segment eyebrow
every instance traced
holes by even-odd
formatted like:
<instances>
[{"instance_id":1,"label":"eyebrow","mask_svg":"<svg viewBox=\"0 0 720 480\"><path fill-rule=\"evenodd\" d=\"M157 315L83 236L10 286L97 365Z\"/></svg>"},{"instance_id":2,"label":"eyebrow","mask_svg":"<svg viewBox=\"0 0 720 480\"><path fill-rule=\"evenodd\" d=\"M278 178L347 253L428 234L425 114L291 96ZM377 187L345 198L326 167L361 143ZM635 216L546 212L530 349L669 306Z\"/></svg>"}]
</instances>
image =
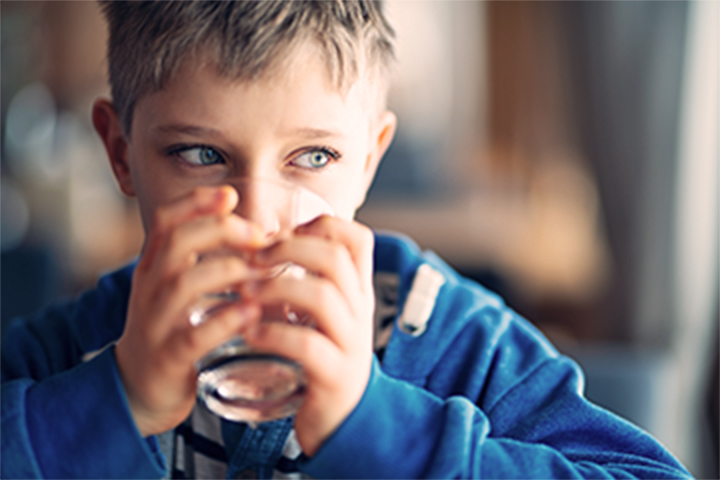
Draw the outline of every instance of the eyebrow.
<instances>
[{"instance_id":1,"label":"eyebrow","mask_svg":"<svg viewBox=\"0 0 720 480\"><path fill-rule=\"evenodd\" d=\"M217 138L225 136L221 131L213 128L193 125L179 124L170 124L166 125L160 125L153 128L154 132L160 134L184 134L199 137L213 137ZM290 129L282 133L287 136L299 137L312 140L327 138L335 138L343 136L341 132L321 128L307 127L299 127L301 128Z\"/></svg>"},{"instance_id":2,"label":"eyebrow","mask_svg":"<svg viewBox=\"0 0 720 480\"><path fill-rule=\"evenodd\" d=\"M204 136L219 137L223 136L219 130L212 128L180 124L172 124L168 125L162 125L158 126L153 129L156 133L179 133L193 136L204 137Z\"/></svg>"},{"instance_id":3,"label":"eyebrow","mask_svg":"<svg viewBox=\"0 0 720 480\"><path fill-rule=\"evenodd\" d=\"M340 132L318 128L306 127L300 127L302 128L293 129L287 132L290 135L305 138L311 139L330 138L334 138L342 136Z\"/></svg>"}]
</instances>

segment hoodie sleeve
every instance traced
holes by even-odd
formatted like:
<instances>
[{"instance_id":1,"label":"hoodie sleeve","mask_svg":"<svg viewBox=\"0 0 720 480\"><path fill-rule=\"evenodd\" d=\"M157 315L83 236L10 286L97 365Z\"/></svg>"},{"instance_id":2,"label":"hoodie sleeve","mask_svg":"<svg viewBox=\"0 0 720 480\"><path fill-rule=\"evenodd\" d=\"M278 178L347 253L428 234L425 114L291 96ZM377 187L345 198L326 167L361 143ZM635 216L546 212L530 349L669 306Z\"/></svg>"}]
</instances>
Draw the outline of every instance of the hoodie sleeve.
<instances>
[{"instance_id":1,"label":"hoodie sleeve","mask_svg":"<svg viewBox=\"0 0 720 480\"><path fill-rule=\"evenodd\" d=\"M164 459L155 438L142 439L134 425L119 377L111 347L90 361L64 372L38 382L26 377L2 383L2 478L159 478L165 474Z\"/></svg>"},{"instance_id":2,"label":"hoodie sleeve","mask_svg":"<svg viewBox=\"0 0 720 480\"><path fill-rule=\"evenodd\" d=\"M630 423L586 400L582 393L584 380L580 369L572 360L559 354L531 324L505 306L501 300L478 285L458 276L436 257L424 255L424 261L447 279L434 300L432 314L420 330L410 331L399 327L404 315L399 315L381 363L375 358L369 383L358 405L313 457L301 460L301 469L312 477L323 478L689 478L687 470L651 436ZM414 294L400 291L402 297L412 298Z\"/></svg>"},{"instance_id":3,"label":"hoodie sleeve","mask_svg":"<svg viewBox=\"0 0 720 480\"><path fill-rule=\"evenodd\" d=\"M103 278L98 288L84 295L78 300L50 308L37 315L14 321L2 337L2 440L0 478L158 478L165 474L164 459L154 437L143 439L134 425L115 360L112 341L118 338L123 329L131 267Z\"/></svg>"},{"instance_id":4,"label":"hoodie sleeve","mask_svg":"<svg viewBox=\"0 0 720 480\"><path fill-rule=\"evenodd\" d=\"M543 364L527 379L516 386L496 411L486 414L466 397L459 395L443 399L418 386L388 376L375 364L366 392L357 407L314 457L306 459L300 468L315 478L651 478L689 478L689 473L649 436L626 422L589 404L573 392L574 368L565 362ZM512 424L512 429L501 435L494 431L494 422ZM533 396L536 409L526 407L523 397Z\"/></svg>"}]
</instances>

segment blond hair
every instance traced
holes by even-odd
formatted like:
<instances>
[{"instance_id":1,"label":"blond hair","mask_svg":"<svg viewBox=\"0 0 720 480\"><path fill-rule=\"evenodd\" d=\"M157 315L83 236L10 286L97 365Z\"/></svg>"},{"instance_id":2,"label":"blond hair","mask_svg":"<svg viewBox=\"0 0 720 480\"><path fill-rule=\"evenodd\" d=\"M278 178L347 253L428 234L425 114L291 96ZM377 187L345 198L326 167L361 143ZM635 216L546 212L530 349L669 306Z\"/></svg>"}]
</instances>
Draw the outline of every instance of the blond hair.
<instances>
[{"instance_id":1,"label":"blond hair","mask_svg":"<svg viewBox=\"0 0 720 480\"><path fill-rule=\"evenodd\" d=\"M365 0L269 1L101 1L102 9L109 26L108 53L108 74L114 104L126 134L130 133L134 106L141 96L162 89L187 57L193 54L209 55L209 60L215 62L221 75L240 81L258 79L278 67L295 46L307 40L315 41L320 47L333 82L337 88L343 88L357 79L361 62L379 75L381 80L387 80L389 68L394 58L393 43L394 32L384 16L380 2Z\"/></svg>"}]
</instances>

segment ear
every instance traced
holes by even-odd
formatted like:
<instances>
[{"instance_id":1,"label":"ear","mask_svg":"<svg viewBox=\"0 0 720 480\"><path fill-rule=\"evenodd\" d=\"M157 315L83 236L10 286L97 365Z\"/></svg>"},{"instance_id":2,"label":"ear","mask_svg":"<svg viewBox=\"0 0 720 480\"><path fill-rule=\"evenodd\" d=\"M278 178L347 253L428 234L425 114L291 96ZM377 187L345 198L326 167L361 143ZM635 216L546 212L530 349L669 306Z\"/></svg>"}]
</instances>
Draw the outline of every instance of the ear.
<instances>
[{"instance_id":1,"label":"ear","mask_svg":"<svg viewBox=\"0 0 720 480\"><path fill-rule=\"evenodd\" d=\"M376 122L371 138L371 148L367 157L364 171L365 189L366 193L372 182L380 162L391 143L395 133L397 125L397 116L392 112L387 110L382 112Z\"/></svg>"},{"instance_id":2,"label":"ear","mask_svg":"<svg viewBox=\"0 0 720 480\"><path fill-rule=\"evenodd\" d=\"M133 186L128 158L128 144L118 117L113 105L109 100L103 99L97 99L93 105L92 112L92 118L94 127L104 144L113 173L118 183L119 187L124 194L131 197L135 197L135 191Z\"/></svg>"}]
</instances>

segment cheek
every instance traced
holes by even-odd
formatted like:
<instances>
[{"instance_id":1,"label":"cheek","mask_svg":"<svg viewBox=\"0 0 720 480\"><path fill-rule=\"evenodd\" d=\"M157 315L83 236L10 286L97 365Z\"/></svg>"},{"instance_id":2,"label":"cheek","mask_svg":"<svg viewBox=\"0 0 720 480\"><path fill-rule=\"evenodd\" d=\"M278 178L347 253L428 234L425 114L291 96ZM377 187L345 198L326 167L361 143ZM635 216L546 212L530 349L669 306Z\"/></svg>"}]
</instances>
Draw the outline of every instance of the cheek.
<instances>
[{"instance_id":1,"label":"cheek","mask_svg":"<svg viewBox=\"0 0 720 480\"><path fill-rule=\"evenodd\" d=\"M141 219L144 231L146 235L149 234L150 229L152 225L152 221L154 210L154 206L147 204L140 204L140 211Z\"/></svg>"},{"instance_id":2,"label":"cheek","mask_svg":"<svg viewBox=\"0 0 720 480\"><path fill-rule=\"evenodd\" d=\"M145 232L149 232L156 210L161 206L169 203L178 197L183 195L183 191L178 189L176 183L172 181L172 177L166 172L159 171L157 168L158 162L154 162L152 158L142 157L133 157L132 178L142 222Z\"/></svg>"},{"instance_id":3,"label":"cheek","mask_svg":"<svg viewBox=\"0 0 720 480\"><path fill-rule=\"evenodd\" d=\"M136 194L142 222L146 235L150 230L155 213L159 206L164 203L163 198L163 193L161 188L152 188L152 184L148 185L146 184L137 190L137 196Z\"/></svg>"}]
</instances>

